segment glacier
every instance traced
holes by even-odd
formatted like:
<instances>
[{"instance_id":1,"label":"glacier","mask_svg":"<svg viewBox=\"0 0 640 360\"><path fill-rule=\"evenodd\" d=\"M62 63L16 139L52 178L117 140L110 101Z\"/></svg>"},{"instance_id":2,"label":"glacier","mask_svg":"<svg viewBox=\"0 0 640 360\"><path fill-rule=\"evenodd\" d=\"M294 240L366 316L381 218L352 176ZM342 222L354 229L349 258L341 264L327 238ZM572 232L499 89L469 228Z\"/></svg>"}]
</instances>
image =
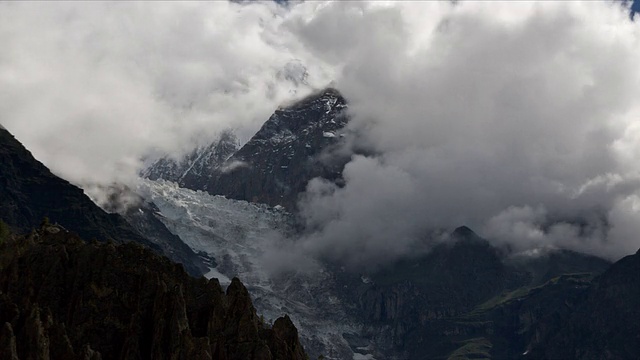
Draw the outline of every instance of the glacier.
<instances>
[{"instance_id":1,"label":"glacier","mask_svg":"<svg viewBox=\"0 0 640 360\"><path fill-rule=\"evenodd\" d=\"M269 324L284 314L289 314L298 329L305 349L314 358L321 354L327 359L375 359L371 354L349 346L343 335L348 334L358 336L361 325L347 311L349 304L342 304L336 291L334 275L317 262L303 271L288 270L283 272L270 269L266 256L278 242L289 238L294 233L292 216L280 207L273 207L211 195L205 192L186 189L171 181L141 179L136 190L146 201L154 203L160 211L156 215L172 233L178 236L195 252L216 259L206 276L208 278L216 277L224 286L234 277L239 277L247 287L253 299L255 308ZM299 258L300 263L314 261L307 258Z\"/></svg>"}]
</instances>

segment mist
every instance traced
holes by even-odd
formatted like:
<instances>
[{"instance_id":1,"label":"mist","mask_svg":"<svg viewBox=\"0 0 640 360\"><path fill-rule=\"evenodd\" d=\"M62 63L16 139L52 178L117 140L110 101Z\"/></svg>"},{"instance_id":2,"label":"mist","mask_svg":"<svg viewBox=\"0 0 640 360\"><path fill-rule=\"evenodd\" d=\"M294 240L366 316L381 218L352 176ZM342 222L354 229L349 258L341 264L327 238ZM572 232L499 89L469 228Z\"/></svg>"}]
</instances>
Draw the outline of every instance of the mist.
<instances>
[{"instance_id":1,"label":"mist","mask_svg":"<svg viewBox=\"0 0 640 360\"><path fill-rule=\"evenodd\" d=\"M231 128L241 140L247 140L280 104L325 85L332 77L308 58L308 54L280 25L289 10L273 2L246 4L231 2L148 3L144 2L102 3L62 2L40 3L3 2L0 6L0 41L3 45L0 61L0 122L56 174L82 187L96 200L107 197L100 189L121 185L134 186L144 158L168 154L177 157L213 140L222 131Z\"/></svg>"},{"instance_id":2,"label":"mist","mask_svg":"<svg viewBox=\"0 0 640 360\"><path fill-rule=\"evenodd\" d=\"M307 236L301 246L317 256L353 264L373 265L429 250L441 238L432 236L433 231L448 231L465 224L498 245L505 245L516 253L538 248L565 248L614 259L637 251L640 246L640 209L638 159L640 107L637 98L640 88L640 27L629 20L628 9L614 2L428 2L383 4L335 3L322 7L311 20L291 25L315 54L341 69L336 84L349 101L352 119L349 126L361 135L361 146L368 147L375 156L354 155L344 171L346 185L341 188L318 179L311 182L300 204L307 227L317 230ZM344 42L334 43L329 40L342 33L348 34Z\"/></svg>"},{"instance_id":3,"label":"mist","mask_svg":"<svg viewBox=\"0 0 640 360\"><path fill-rule=\"evenodd\" d=\"M309 2L280 5L272 2L152 3L0 3L0 122L56 174L84 188L95 199L109 198L112 184L133 188L144 159L166 153L177 157L215 138L220 131L232 128L242 141L248 139L276 109L330 83L348 99L352 132L358 134L356 148L367 149L368 156L353 154L344 171L345 185L341 187L315 178L300 199L301 215L310 231L295 243L295 253L361 265L374 265L429 250L441 237L433 235L465 224L496 244L521 252L539 248L565 248L616 259L640 248L640 105L640 27L629 19L629 9L617 2Z\"/></svg>"}]
</instances>

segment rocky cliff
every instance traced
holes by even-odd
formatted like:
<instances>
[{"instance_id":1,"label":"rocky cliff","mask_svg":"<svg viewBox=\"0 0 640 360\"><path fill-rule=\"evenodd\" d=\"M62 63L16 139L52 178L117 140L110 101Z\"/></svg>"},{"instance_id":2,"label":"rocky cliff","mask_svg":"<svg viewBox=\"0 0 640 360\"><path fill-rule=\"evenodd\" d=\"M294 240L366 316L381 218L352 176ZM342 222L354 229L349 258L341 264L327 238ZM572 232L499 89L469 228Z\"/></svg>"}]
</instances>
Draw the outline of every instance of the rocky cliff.
<instances>
[{"instance_id":1,"label":"rocky cliff","mask_svg":"<svg viewBox=\"0 0 640 360\"><path fill-rule=\"evenodd\" d=\"M352 313L364 323L362 335L377 345L381 357L444 359L468 359L483 358L506 359L520 358L528 349L550 344L552 329L558 329L558 324L568 320L581 302L594 277L607 269L611 265L602 259L572 252L557 250L535 257L512 259L466 227L461 227L452 233L450 241L437 246L428 254L417 258L401 260L364 276L338 272L344 302L357 304Z\"/></svg>"},{"instance_id":2,"label":"rocky cliff","mask_svg":"<svg viewBox=\"0 0 640 360\"><path fill-rule=\"evenodd\" d=\"M217 139L207 146L201 146L196 148L182 158L177 160L170 157L163 157L154 162L148 167L141 172L141 176L154 180L161 179L178 183L184 187L186 183L196 187L201 179L211 175L211 173L217 169L230 157L239 149L238 140L231 130L227 130L222 132Z\"/></svg>"},{"instance_id":3,"label":"rocky cliff","mask_svg":"<svg viewBox=\"0 0 640 360\"><path fill-rule=\"evenodd\" d=\"M134 222L135 228L120 215L106 212L95 204L81 189L54 175L41 163L34 158L30 152L5 129L0 128L0 218L17 232L27 232L39 225L45 217L88 240L95 239L99 241L111 240L117 243L126 242L135 242L146 246L184 265L188 272L195 276L200 276L205 270L198 257L178 238L170 233L160 221L151 217L152 212L142 213L128 213L128 217ZM113 187L111 195L116 199L125 188Z\"/></svg>"},{"instance_id":4,"label":"rocky cliff","mask_svg":"<svg viewBox=\"0 0 640 360\"><path fill-rule=\"evenodd\" d=\"M268 204L272 206L281 205L290 210L295 209L299 194L304 191L309 180L318 176L340 183L342 170L349 158L334 152L344 139L346 133L344 128L348 120L346 113L347 102L337 90L329 88L309 96L289 106L278 109L249 141L238 150L236 139L225 135L204 149L196 149L193 153L178 161L162 159L143 171L142 175L153 180L160 178L176 182L181 186L194 190L203 190L215 195L223 195L230 198Z\"/></svg>"},{"instance_id":5,"label":"rocky cliff","mask_svg":"<svg viewBox=\"0 0 640 360\"><path fill-rule=\"evenodd\" d=\"M195 279L187 275L181 267L137 244L87 243L59 226L46 225L26 236L11 236L0 245L0 358L5 359L263 359L306 359L305 354L298 340L297 331L288 317L278 319L272 327L266 326L257 315L247 291L238 279L233 279L225 294L217 280Z\"/></svg>"}]
</instances>

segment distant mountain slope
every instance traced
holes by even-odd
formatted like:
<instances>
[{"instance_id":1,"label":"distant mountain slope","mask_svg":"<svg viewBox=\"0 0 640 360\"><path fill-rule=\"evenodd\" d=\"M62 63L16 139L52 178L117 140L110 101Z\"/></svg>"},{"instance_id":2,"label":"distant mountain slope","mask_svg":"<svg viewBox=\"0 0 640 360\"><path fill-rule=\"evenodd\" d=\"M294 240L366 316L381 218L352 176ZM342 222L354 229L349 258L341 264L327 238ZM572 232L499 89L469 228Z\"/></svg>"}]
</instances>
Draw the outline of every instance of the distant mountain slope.
<instances>
[{"instance_id":1,"label":"distant mountain slope","mask_svg":"<svg viewBox=\"0 0 640 360\"><path fill-rule=\"evenodd\" d=\"M355 274L341 268L333 268L342 302L355 305L350 313L365 324L359 337L371 341L380 353L376 358L425 359L508 359L520 357L535 334L531 321L513 325L513 319L519 316L522 309L515 307L500 312L504 303L522 304L514 300L531 299L528 304L537 309L537 321L543 322L546 316L553 317L557 305L576 296L577 290L570 281L562 282L562 286L551 287L546 285L558 283L557 277L564 278L566 272L579 273L583 292L593 278L607 269L611 263L598 258L569 251L555 250L538 256L508 260L507 255L466 227L460 227L451 234L451 240L436 246L427 254L413 258L403 259L366 274ZM535 294L541 282L552 299L527 297L528 293Z\"/></svg>"},{"instance_id":2,"label":"distant mountain slope","mask_svg":"<svg viewBox=\"0 0 640 360\"><path fill-rule=\"evenodd\" d=\"M596 279L586 293L586 298L577 308L566 321L559 324L559 330L551 328L547 333L550 338L549 342L536 348L531 357L540 356L551 359L560 358L593 359L640 359L640 251L616 262L609 269Z\"/></svg>"},{"instance_id":3,"label":"distant mountain slope","mask_svg":"<svg viewBox=\"0 0 640 360\"><path fill-rule=\"evenodd\" d=\"M304 191L309 180L317 176L337 181L348 159L323 157L334 146L340 143L348 119L346 115L347 102L336 89L327 89L310 96L288 107L279 109L269 118L258 132L239 150L224 163L220 170L207 176L185 182L185 187L197 190L205 190L214 195L223 195L234 199L265 203L273 206L281 205L291 210L295 208L299 193Z\"/></svg>"},{"instance_id":4,"label":"distant mountain slope","mask_svg":"<svg viewBox=\"0 0 640 360\"><path fill-rule=\"evenodd\" d=\"M32 359L104 360L113 359L204 359L239 360L264 359L301 360L306 358L295 328L288 317L278 318L271 327L262 323L253 306L247 290L238 279L233 279L225 294L217 280L193 279L174 264L137 244L86 244L78 237L57 226L44 226L32 234L5 239L0 245L0 359Z\"/></svg>"},{"instance_id":5,"label":"distant mountain slope","mask_svg":"<svg viewBox=\"0 0 640 360\"><path fill-rule=\"evenodd\" d=\"M196 263L197 256L187 247L167 230L162 223L157 222L155 226L164 228L164 239L160 247L157 242L151 241L135 229L120 215L107 213L92 202L81 189L54 175L41 163L34 158L31 153L4 128L0 128L0 218L18 232L28 232L40 226L43 218L48 217L51 222L60 224L67 229L76 233L85 239L96 239L100 241L112 240L118 243L127 242L136 242L149 247L161 254L165 254L175 261L183 263L189 272L195 276L202 275L204 268Z\"/></svg>"},{"instance_id":6,"label":"distant mountain slope","mask_svg":"<svg viewBox=\"0 0 640 360\"><path fill-rule=\"evenodd\" d=\"M141 175L152 180L164 179L165 180L175 182L183 186L186 183L198 182L200 178L207 176L215 169L219 168L239 147L238 140L230 129L221 133L218 139L217 139L209 145L197 148L180 160L176 160L169 157L165 157L158 160L142 171Z\"/></svg>"},{"instance_id":7,"label":"distant mountain slope","mask_svg":"<svg viewBox=\"0 0 640 360\"><path fill-rule=\"evenodd\" d=\"M345 126L348 120L346 114L347 102L337 90L329 88L309 96L287 107L278 109L263 125L259 131L239 150L236 138L229 132L223 133L220 139L215 141L207 147L198 148L181 160L177 161L167 158L159 160L143 171L141 175L152 180L161 179L172 181L192 190L203 190L215 195L223 195L233 199L264 203L272 206L281 205L291 210L295 208L298 195L305 190L308 181L315 177L321 177L340 182L342 170L349 159L342 156L330 153L343 139Z\"/></svg>"}]
</instances>

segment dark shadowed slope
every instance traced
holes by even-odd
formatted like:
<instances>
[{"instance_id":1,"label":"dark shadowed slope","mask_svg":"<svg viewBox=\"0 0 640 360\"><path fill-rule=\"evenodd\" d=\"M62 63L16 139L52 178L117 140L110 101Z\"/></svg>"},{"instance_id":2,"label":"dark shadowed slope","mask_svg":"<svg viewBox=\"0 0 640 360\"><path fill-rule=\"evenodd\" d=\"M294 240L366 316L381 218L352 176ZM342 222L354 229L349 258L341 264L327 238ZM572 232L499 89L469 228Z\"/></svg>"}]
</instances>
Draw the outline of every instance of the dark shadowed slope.
<instances>
[{"instance_id":1,"label":"dark shadowed slope","mask_svg":"<svg viewBox=\"0 0 640 360\"><path fill-rule=\"evenodd\" d=\"M18 231L26 232L39 225L45 216L87 239L97 239L101 241L109 239L120 242L134 241L153 247L151 243L131 229L123 218L117 215L106 213L92 202L81 189L54 175L44 165L39 162L6 130L0 128L0 218Z\"/></svg>"},{"instance_id":2,"label":"dark shadowed slope","mask_svg":"<svg viewBox=\"0 0 640 360\"><path fill-rule=\"evenodd\" d=\"M203 190L215 195L223 195L229 198L284 206L290 210L294 209L299 195L304 191L310 179L320 177L339 182L343 168L349 158L331 152L343 141L345 133L344 128L348 120L346 113L347 102L336 89L325 89L293 104L279 109L266 121L258 132L243 146L238 150L235 138L228 134L222 136L220 140L203 149L197 149L180 161L161 159L143 172L143 176L153 179L161 178L179 183L181 186L195 190Z\"/></svg>"},{"instance_id":3,"label":"dark shadowed slope","mask_svg":"<svg viewBox=\"0 0 640 360\"><path fill-rule=\"evenodd\" d=\"M175 261L183 263L190 273L197 276L202 274L203 270L202 266L194 265L193 259L198 257L180 241L166 237L164 243L151 241L135 229L120 215L107 213L92 202L81 189L54 175L41 163L35 159L29 151L6 130L0 127L0 218L18 232L26 232L38 227L45 216L53 223L59 223L67 229L78 234L84 239L111 240L118 242L134 242L142 244L168 256ZM169 231L160 229L161 234L170 235ZM161 223L157 222L159 226L164 227Z\"/></svg>"},{"instance_id":4,"label":"dark shadowed slope","mask_svg":"<svg viewBox=\"0 0 640 360\"><path fill-rule=\"evenodd\" d=\"M265 326L257 315L246 288L235 278L224 294L217 280L195 279L188 276L181 267L137 244L86 243L76 236L57 226L47 225L28 235L11 237L0 244L0 359L219 359L290 359L301 360L305 358L296 330L288 317L278 319L272 327Z\"/></svg>"},{"instance_id":5,"label":"dark shadowed slope","mask_svg":"<svg viewBox=\"0 0 640 360\"><path fill-rule=\"evenodd\" d=\"M593 285L587 291L586 298L566 322L562 323L559 331L554 331L550 336L549 342L537 348L534 356L539 356L551 359L558 358L597 359L640 359L640 253L626 257L613 264L610 268L594 281Z\"/></svg>"}]
</instances>

